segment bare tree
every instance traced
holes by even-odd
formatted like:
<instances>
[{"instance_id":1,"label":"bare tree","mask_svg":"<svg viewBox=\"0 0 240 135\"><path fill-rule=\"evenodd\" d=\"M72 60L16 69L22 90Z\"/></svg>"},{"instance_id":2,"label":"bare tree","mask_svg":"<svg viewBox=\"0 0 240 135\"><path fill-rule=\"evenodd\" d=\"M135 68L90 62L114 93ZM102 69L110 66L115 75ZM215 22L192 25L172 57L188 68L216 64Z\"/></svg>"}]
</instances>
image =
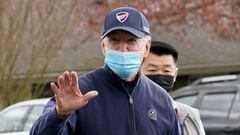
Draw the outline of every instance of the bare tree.
<instances>
[{"instance_id":1,"label":"bare tree","mask_svg":"<svg viewBox=\"0 0 240 135\"><path fill-rule=\"evenodd\" d=\"M61 48L62 45L71 32L74 21L73 16L73 12L75 12L75 5L74 1L45 0L22 0L18 1L14 0L1 0L0 5L0 77L0 104L5 107L17 101L39 96L42 92L43 85L46 81L45 73L49 63ZM37 84L35 91L32 91L32 85L33 83Z\"/></svg>"}]
</instances>

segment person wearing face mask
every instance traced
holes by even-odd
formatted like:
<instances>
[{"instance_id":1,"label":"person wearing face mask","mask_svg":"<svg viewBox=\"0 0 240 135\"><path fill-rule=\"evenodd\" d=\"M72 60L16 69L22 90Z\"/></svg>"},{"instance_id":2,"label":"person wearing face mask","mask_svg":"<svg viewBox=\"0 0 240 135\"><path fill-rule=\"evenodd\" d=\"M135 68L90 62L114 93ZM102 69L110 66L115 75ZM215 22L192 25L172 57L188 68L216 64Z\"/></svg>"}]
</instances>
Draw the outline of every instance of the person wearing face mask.
<instances>
[{"instance_id":1,"label":"person wearing face mask","mask_svg":"<svg viewBox=\"0 0 240 135\"><path fill-rule=\"evenodd\" d=\"M51 83L51 89L54 91L55 95L47 104L44 109L43 113L40 117L34 124L30 131L30 135L51 135L60 134L66 135L70 134L79 135L179 135L179 124L170 98L164 89L154 83L143 74L139 72L142 61L149 53L151 42L151 38L149 28L149 23L143 14L135 8L127 7L121 7L112 10L105 16L104 30L101 39L101 47L104 58L104 66L82 76L78 77L75 71L70 72L66 71L58 77L58 87L55 83Z\"/></svg>"},{"instance_id":2,"label":"person wearing face mask","mask_svg":"<svg viewBox=\"0 0 240 135\"><path fill-rule=\"evenodd\" d=\"M171 92L178 73L177 63L178 57L178 53L176 49L172 46L164 42L156 41L152 41L152 46L151 46L149 55L145 58L141 67L141 72L145 74L147 77L160 86L164 88L167 92ZM175 110L176 110L176 114L180 124L181 130L181 134L184 135L205 135L205 133L200 116L199 111L196 109L186 105L173 101Z\"/></svg>"}]
</instances>

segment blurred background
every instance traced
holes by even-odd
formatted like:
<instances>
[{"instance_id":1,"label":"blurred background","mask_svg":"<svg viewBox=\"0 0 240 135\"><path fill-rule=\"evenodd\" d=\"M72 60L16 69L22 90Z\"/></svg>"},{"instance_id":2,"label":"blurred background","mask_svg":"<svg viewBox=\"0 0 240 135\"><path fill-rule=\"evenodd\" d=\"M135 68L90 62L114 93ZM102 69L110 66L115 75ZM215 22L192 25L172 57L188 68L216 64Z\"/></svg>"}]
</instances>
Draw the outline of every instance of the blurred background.
<instances>
[{"instance_id":1,"label":"blurred background","mask_svg":"<svg viewBox=\"0 0 240 135\"><path fill-rule=\"evenodd\" d=\"M103 65L103 58L100 48L100 37L101 37L104 15L110 10L116 7L123 6L132 6L142 11L147 17L150 22L153 40L159 40L170 43L176 47L179 52L179 75L175 85L175 89L181 88L202 77L209 76L232 74L240 74L240 0L131 0L67 0L69 1L61 0L0 0L0 111L10 105L19 101L36 98L48 97L53 95L49 85L50 81L56 81L57 77L66 70L70 71L75 70L80 75Z\"/></svg>"}]
</instances>

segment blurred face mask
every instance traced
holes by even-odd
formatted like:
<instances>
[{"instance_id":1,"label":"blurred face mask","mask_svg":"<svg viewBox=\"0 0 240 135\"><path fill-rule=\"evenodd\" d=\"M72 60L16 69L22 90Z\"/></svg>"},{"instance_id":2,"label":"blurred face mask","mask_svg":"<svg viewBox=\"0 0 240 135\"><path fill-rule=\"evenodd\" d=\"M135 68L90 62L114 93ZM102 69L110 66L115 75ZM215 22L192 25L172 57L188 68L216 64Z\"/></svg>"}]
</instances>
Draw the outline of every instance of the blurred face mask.
<instances>
[{"instance_id":1,"label":"blurred face mask","mask_svg":"<svg viewBox=\"0 0 240 135\"><path fill-rule=\"evenodd\" d=\"M174 80L174 76L168 75L156 74L158 75L145 75L154 82L161 86L162 87L168 92L172 91L173 89Z\"/></svg>"},{"instance_id":2,"label":"blurred face mask","mask_svg":"<svg viewBox=\"0 0 240 135\"><path fill-rule=\"evenodd\" d=\"M106 54L105 58L104 63L109 66L110 69L121 78L123 79L127 79L128 78L138 71L141 65L141 51L127 52L123 52L114 50L107 48L106 49Z\"/></svg>"}]
</instances>

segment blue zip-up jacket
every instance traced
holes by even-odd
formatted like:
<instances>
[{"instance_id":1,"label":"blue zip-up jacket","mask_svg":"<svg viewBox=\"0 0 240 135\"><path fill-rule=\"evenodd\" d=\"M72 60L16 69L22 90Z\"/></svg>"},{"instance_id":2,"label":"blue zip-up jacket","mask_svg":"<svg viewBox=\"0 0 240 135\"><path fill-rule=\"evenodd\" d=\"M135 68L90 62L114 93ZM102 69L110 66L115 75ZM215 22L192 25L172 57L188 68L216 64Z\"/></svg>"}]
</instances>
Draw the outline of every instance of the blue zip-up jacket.
<instances>
[{"instance_id":1,"label":"blue zip-up jacket","mask_svg":"<svg viewBox=\"0 0 240 135\"><path fill-rule=\"evenodd\" d=\"M84 94L92 90L98 90L98 96L89 101L89 103L83 107L75 111L69 116L66 118L59 118L56 113L55 108L55 100L53 97L46 105L43 113L33 126L30 132L31 135L68 135L72 134L77 135L178 135L178 124L176 116L169 97L165 91L146 77L146 76L140 73L138 74L138 78L133 85L126 85L123 80L116 75L106 66L105 66L87 74L79 78L79 86L82 93Z\"/></svg>"}]
</instances>

